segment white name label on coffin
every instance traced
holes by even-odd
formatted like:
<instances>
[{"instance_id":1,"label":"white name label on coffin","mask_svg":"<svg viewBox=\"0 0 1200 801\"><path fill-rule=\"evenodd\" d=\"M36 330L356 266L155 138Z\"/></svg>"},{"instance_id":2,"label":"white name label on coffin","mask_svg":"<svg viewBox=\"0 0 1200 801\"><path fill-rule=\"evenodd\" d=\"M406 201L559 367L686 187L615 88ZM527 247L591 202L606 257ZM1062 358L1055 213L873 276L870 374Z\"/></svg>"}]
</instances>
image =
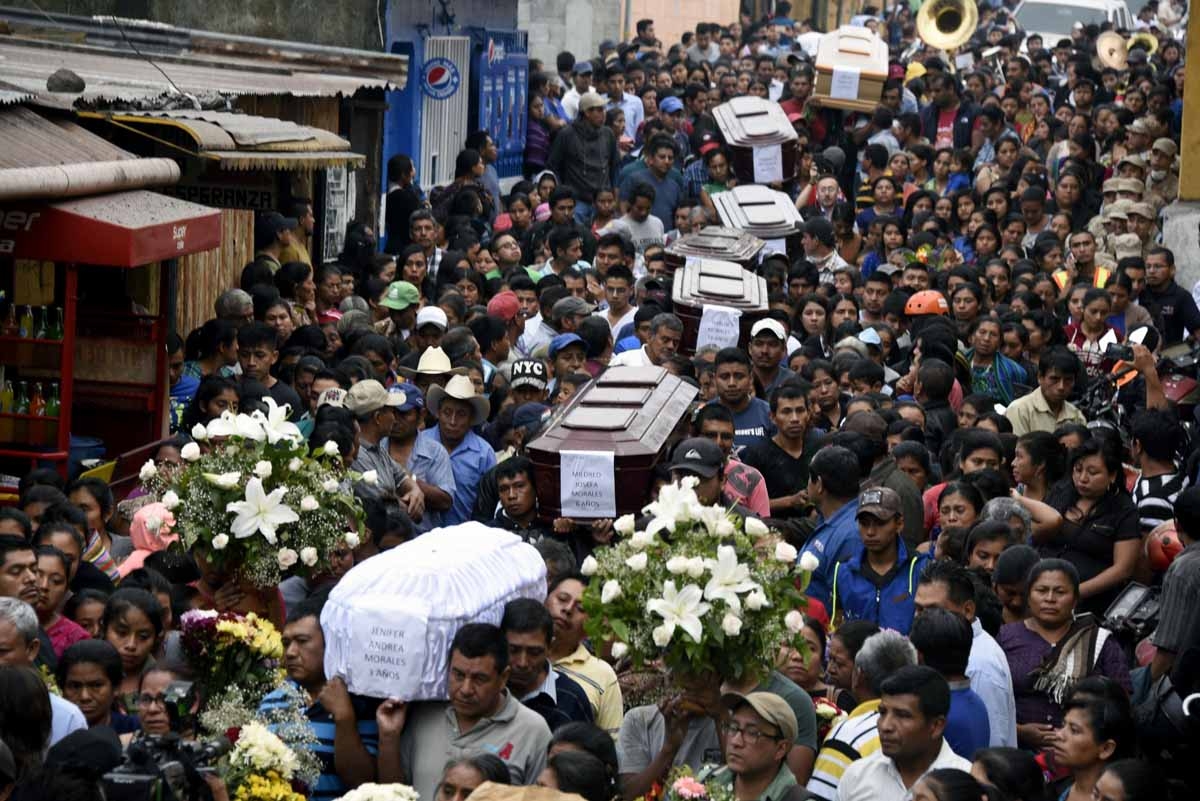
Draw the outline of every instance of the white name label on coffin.
<instances>
[{"instance_id":1,"label":"white name label on coffin","mask_svg":"<svg viewBox=\"0 0 1200 801\"><path fill-rule=\"evenodd\" d=\"M780 144L764 146L754 146L753 151L754 175L755 182L763 184L783 181L783 163L782 148Z\"/></svg>"},{"instance_id":2,"label":"white name label on coffin","mask_svg":"<svg viewBox=\"0 0 1200 801\"><path fill-rule=\"evenodd\" d=\"M737 347L740 336L740 324L741 310L717 304L704 304L697 336L697 350L709 345L714 345L719 348Z\"/></svg>"},{"instance_id":3,"label":"white name label on coffin","mask_svg":"<svg viewBox=\"0 0 1200 801\"><path fill-rule=\"evenodd\" d=\"M760 254L760 262L772 253L787 255L786 243L786 239L780 239L771 239L765 240L765 244Z\"/></svg>"},{"instance_id":4,"label":"white name label on coffin","mask_svg":"<svg viewBox=\"0 0 1200 801\"><path fill-rule=\"evenodd\" d=\"M834 99L853 100L858 99L860 78L860 72L859 68L851 66L838 67L834 66L832 73L830 97Z\"/></svg>"},{"instance_id":5,"label":"white name label on coffin","mask_svg":"<svg viewBox=\"0 0 1200 801\"><path fill-rule=\"evenodd\" d=\"M352 691L374 697L395 697L406 700L416 697L423 678L421 674L427 644L428 608L415 604L412 599L407 599L403 606L397 605L388 608L386 614L370 615L354 615L349 642L357 644L345 652L346 680Z\"/></svg>"},{"instance_id":6,"label":"white name label on coffin","mask_svg":"<svg viewBox=\"0 0 1200 801\"><path fill-rule=\"evenodd\" d=\"M576 451L562 450L560 454L560 498L563 517L610 518L616 517L615 500L615 473L614 452Z\"/></svg>"}]
</instances>

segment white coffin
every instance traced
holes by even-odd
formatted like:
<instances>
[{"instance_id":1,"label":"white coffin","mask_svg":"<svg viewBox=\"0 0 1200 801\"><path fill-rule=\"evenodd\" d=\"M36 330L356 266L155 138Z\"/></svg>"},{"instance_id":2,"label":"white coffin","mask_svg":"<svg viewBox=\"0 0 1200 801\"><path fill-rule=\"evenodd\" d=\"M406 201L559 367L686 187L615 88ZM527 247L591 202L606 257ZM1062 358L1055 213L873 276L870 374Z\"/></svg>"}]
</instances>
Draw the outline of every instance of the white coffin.
<instances>
[{"instance_id":1,"label":"white coffin","mask_svg":"<svg viewBox=\"0 0 1200 801\"><path fill-rule=\"evenodd\" d=\"M546 598L546 565L536 549L511 533L472 522L433 531L357 565L336 585L322 611L321 624L325 637L325 675L343 677L351 692L377 698L396 697L407 701L447 699L448 649L459 628L468 623L499 623L506 602L518 598Z\"/></svg>"}]
</instances>

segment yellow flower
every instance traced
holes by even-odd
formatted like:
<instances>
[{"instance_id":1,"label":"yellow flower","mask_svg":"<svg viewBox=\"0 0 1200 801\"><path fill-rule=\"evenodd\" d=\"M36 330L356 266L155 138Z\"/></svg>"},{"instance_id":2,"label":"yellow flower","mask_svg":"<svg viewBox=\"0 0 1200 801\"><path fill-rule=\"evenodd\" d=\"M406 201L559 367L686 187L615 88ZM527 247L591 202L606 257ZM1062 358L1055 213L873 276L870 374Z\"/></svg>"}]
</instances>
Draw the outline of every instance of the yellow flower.
<instances>
[{"instance_id":1,"label":"yellow flower","mask_svg":"<svg viewBox=\"0 0 1200 801\"><path fill-rule=\"evenodd\" d=\"M238 621L228 620L222 620L217 622L216 627L217 634L229 634L234 641L243 641L249 638L249 630L244 624Z\"/></svg>"},{"instance_id":2,"label":"yellow flower","mask_svg":"<svg viewBox=\"0 0 1200 801\"><path fill-rule=\"evenodd\" d=\"M304 796L294 791L288 781L284 780L276 771L268 771L264 774L251 774L238 786L234 796L235 801L305 801Z\"/></svg>"}]
</instances>

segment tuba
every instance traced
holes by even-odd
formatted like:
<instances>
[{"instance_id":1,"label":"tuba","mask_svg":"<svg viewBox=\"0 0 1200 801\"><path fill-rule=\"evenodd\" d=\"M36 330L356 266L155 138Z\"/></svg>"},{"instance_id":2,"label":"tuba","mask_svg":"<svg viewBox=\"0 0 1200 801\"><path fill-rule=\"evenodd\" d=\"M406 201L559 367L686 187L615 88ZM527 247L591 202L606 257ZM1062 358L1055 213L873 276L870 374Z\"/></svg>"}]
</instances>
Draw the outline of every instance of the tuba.
<instances>
[{"instance_id":1,"label":"tuba","mask_svg":"<svg viewBox=\"0 0 1200 801\"><path fill-rule=\"evenodd\" d=\"M978 25L978 10L974 0L926 0L917 12L916 27L919 38L932 48L949 51L958 48L969 40L974 34Z\"/></svg>"},{"instance_id":2,"label":"tuba","mask_svg":"<svg viewBox=\"0 0 1200 801\"><path fill-rule=\"evenodd\" d=\"M1143 31L1134 34L1129 37L1127 41L1127 49L1132 49L1139 46L1146 52L1147 56L1152 56L1158 50L1158 39L1153 34Z\"/></svg>"}]
</instances>

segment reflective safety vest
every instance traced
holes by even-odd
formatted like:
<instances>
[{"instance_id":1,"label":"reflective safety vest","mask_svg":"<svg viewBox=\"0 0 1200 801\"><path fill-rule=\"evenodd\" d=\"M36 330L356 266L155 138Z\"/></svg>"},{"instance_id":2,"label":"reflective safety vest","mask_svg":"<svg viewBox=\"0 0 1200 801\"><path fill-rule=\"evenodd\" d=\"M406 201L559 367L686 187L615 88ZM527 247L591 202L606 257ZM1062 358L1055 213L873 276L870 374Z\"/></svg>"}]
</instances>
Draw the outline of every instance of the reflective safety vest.
<instances>
[{"instance_id":1,"label":"reflective safety vest","mask_svg":"<svg viewBox=\"0 0 1200 801\"><path fill-rule=\"evenodd\" d=\"M1113 272L1107 268L1096 266L1091 284L1098 288L1104 288L1113 274ZM1051 276L1060 290L1065 289L1068 283L1072 282L1069 272L1065 269L1058 269Z\"/></svg>"}]
</instances>

